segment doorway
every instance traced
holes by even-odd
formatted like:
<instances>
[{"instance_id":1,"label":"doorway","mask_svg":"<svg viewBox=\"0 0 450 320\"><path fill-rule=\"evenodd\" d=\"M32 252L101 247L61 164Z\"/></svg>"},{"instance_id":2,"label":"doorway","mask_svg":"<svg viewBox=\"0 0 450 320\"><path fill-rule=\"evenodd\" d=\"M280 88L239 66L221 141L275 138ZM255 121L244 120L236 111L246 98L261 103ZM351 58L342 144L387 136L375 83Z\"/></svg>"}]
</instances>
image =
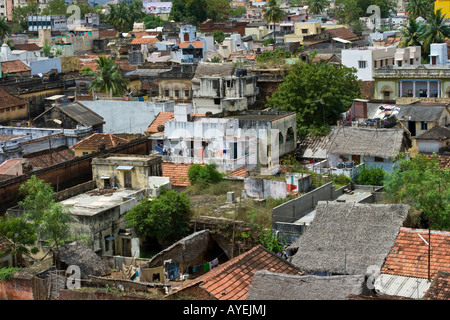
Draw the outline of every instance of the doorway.
<instances>
[{"instance_id":1,"label":"doorway","mask_svg":"<svg viewBox=\"0 0 450 320\"><path fill-rule=\"evenodd\" d=\"M131 171L124 171L124 187L127 188L132 188Z\"/></svg>"}]
</instances>

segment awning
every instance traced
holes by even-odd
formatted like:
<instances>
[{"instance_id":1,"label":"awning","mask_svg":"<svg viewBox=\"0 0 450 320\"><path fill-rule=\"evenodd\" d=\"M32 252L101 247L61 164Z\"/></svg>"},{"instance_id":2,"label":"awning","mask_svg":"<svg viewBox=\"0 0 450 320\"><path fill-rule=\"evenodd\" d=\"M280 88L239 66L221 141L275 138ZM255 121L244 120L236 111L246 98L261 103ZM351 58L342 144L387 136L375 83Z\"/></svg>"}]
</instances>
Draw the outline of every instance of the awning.
<instances>
[{"instance_id":1,"label":"awning","mask_svg":"<svg viewBox=\"0 0 450 320\"><path fill-rule=\"evenodd\" d=\"M101 176L100 179L110 179L110 176Z\"/></svg>"},{"instance_id":2,"label":"awning","mask_svg":"<svg viewBox=\"0 0 450 320\"><path fill-rule=\"evenodd\" d=\"M115 169L120 170L131 170L135 167L133 166L119 166Z\"/></svg>"},{"instance_id":3,"label":"awning","mask_svg":"<svg viewBox=\"0 0 450 320\"><path fill-rule=\"evenodd\" d=\"M333 40L343 43L351 43L351 41L345 40L341 38L337 37L331 39L333 39Z\"/></svg>"}]
</instances>

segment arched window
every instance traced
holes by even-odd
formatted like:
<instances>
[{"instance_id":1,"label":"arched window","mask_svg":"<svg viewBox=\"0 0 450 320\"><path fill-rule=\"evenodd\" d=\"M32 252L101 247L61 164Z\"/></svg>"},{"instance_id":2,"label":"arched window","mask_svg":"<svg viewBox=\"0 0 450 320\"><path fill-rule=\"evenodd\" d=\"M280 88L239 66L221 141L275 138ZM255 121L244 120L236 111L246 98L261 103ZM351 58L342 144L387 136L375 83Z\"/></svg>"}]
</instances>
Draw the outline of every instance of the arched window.
<instances>
[{"instance_id":1,"label":"arched window","mask_svg":"<svg viewBox=\"0 0 450 320\"><path fill-rule=\"evenodd\" d=\"M289 127L287 131L287 133L286 142L293 141L295 137L295 135L294 131L292 127Z\"/></svg>"},{"instance_id":2,"label":"arched window","mask_svg":"<svg viewBox=\"0 0 450 320\"><path fill-rule=\"evenodd\" d=\"M280 132L278 135L278 142L280 145L283 144L284 140L283 134Z\"/></svg>"},{"instance_id":3,"label":"arched window","mask_svg":"<svg viewBox=\"0 0 450 320\"><path fill-rule=\"evenodd\" d=\"M190 40L189 33L184 33L184 42L189 42Z\"/></svg>"}]
</instances>

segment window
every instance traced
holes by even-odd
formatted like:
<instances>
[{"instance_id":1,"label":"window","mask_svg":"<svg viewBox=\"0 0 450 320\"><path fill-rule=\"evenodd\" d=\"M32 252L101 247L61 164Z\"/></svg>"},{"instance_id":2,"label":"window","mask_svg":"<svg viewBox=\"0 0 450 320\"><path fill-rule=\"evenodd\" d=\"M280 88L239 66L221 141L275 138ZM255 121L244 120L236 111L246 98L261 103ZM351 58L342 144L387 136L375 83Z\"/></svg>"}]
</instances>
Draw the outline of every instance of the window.
<instances>
[{"instance_id":1,"label":"window","mask_svg":"<svg viewBox=\"0 0 450 320\"><path fill-rule=\"evenodd\" d=\"M421 124L421 130L428 130L428 123L424 121L422 121Z\"/></svg>"},{"instance_id":2,"label":"window","mask_svg":"<svg viewBox=\"0 0 450 320\"><path fill-rule=\"evenodd\" d=\"M214 89L218 89L219 84L219 80L212 80L212 88Z\"/></svg>"},{"instance_id":3,"label":"window","mask_svg":"<svg viewBox=\"0 0 450 320\"><path fill-rule=\"evenodd\" d=\"M165 90L164 93L165 91L165 96L168 97L169 97L169 90Z\"/></svg>"},{"instance_id":4,"label":"window","mask_svg":"<svg viewBox=\"0 0 450 320\"><path fill-rule=\"evenodd\" d=\"M185 91L185 97L189 97L190 95L189 96L189 91L187 88Z\"/></svg>"},{"instance_id":5,"label":"window","mask_svg":"<svg viewBox=\"0 0 450 320\"><path fill-rule=\"evenodd\" d=\"M358 61L358 65L360 69L363 69L367 67L367 61Z\"/></svg>"},{"instance_id":6,"label":"window","mask_svg":"<svg viewBox=\"0 0 450 320\"><path fill-rule=\"evenodd\" d=\"M286 142L291 141L293 141L295 136L295 135L294 131L292 127L289 127L287 131Z\"/></svg>"},{"instance_id":7,"label":"window","mask_svg":"<svg viewBox=\"0 0 450 320\"><path fill-rule=\"evenodd\" d=\"M413 60L411 57L410 62L411 65L414 64L414 58Z\"/></svg>"},{"instance_id":8,"label":"window","mask_svg":"<svg viewBox=\"0 0 450 320\"><path fill-rule=\"evenodd\" d=\"M374 68L377 68L377 61L375 59L374 64Z\"/></svg>"},{"instance_id":9,"label":"window","mask_svg":"<svg viewBox=\"0 0 450 320\"><path fill-rule=\"evenodd\" d=\"M384 158L379 157L375 157L374 160L376 162L384 162Z\"/></svg>"},{"instance_id":10,"label":"window","mask_svg":"<svg viewBox=\"0 0 450 320\"><path fill-rule=\"evenodd\" d=\"M215 98L214 100L214 104L216 105L220 105L220 99L219 98Z\"/></svg>"},{"instance_id":11,"label":"window","mask_svg":"<svg viewBox=\"0 0 450 320\"><path fill-rule=\"evenodd\" d=\"M109 251L110 249L110 240L108 240L108 237L110 236L106 236L105 239L105 251Z\"/></svg>"},{"instance_id":12,"label":"window","mask_svg":"<svg viewBox=\"0 0 450 320\"><path fill-rule=\"evenodd\" d=\"M384 99L387 100L391 99L390 98L390 92L388 91L384 91L383 96L384 94Z\"/></svg>"},{"instance_id":13,"label":"window","mask_svg":"<svg viewBox=\"0 0 450 320\"><path fill-rule=\"evenodd\" d=\"M178 98L179 98L179 90L175 90L175 97Z\"/></svg>"},{"instance_id":14,"label":"window","mask_svg":"<svg viewBox=\"0 0 450 320\"><path fill-rule=\"evenodd\" d=\"M402 61L399 60L397 63L397 64L400 68L402 65Z\"/></svg>"},{"instance_id":15,"label":"window","mask_svg":"<svg viewBox=\"0 0 450 320\"><path fill-rule=\"evenodd\" d=\"M89 153L87 152L82 152L82 155L87 155Z\"/></svg>"},{"instance_id":16,"label":"window","mask_svg":"<svg viewBox=\"0 0 450 320\"><path fill-rule=\"evenodd\" d=\"M308 29L302 29L302 34L307 34L308 33Z\"/></svg>"},{"instance_id":17,"label":"window","mask_svg":"<svg viewBox=\"0 0 450 320\"><path fill-rule=\"evenodd\" d=\"M278 141L280 145L283 144L284 141L282 133L280 132L278 137Z\"/></svg>"}]
</instances>

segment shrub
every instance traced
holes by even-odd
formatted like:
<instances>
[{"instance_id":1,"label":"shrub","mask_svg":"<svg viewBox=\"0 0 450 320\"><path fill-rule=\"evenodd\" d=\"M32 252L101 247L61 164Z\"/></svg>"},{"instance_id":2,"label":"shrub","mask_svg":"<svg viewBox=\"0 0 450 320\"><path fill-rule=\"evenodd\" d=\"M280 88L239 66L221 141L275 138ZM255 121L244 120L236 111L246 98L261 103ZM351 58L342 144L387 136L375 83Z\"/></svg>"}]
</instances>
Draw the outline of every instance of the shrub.
<instances>
[{"instance_id":1,"label":"shrub","mask_svg":"<svg viewBox=\"0 0 450 320\"><path fill-rule=\"evenodd\" d=\"M219 172L216 168L217 168L217 164L211 163L213 164L207 164L203 166L199 164L192 164L188 171L188 176L191 184L202 183L207 184L220 182L223 178L223 174Z\"/></svg>"},{"instance_id":2,"label":"shrub","mask_svg":"<svg viewBox=\"0 0 450 320\"><path fill-rule=\"evenodd\" d=\"M340 175L334 175L333 177L333 181L335 184L342 185L348 185L346 184L352 183L352 179L349 177L343 174L338 174Z\"/></svg>"},{"instance_id":3,"label":"shrub","mask_svg":"<svg viewBox=\"0 0 450 320\"><path fill-rule=\"evenodd\" d=\"M385 178L385 173L383 169L379 167L369 166L364 165L361 170L359 174L357 179L356 179L359 184L364 185L382 186L384 182Z\"/></svg>"}]
</instances>

